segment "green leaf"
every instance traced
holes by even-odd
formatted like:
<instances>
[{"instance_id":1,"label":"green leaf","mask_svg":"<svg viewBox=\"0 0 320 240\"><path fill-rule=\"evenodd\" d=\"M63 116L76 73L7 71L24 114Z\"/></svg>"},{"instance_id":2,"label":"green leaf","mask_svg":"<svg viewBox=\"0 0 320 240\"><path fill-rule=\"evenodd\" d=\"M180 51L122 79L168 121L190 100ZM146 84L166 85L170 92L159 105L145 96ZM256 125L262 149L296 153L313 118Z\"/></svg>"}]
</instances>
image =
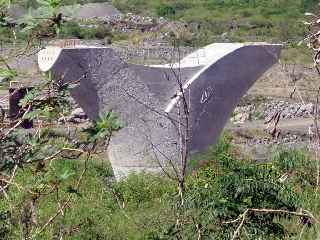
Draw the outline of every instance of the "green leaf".
<instances>
[{"instance_id":1,"label":"green leaf","mask_svg":"<svg viewBox=\"0 0 320 240\"><path fill-rule=\"evenodd\" d=\"M76 174L73 172L68 171L70 170L66 170L64 173L59 176L59 179L62 180L66 180L70 177Z\"/></svg>"},{"instance_id":2,"label":"green leaf","mask_svg":"<svg viewBox=\"0 0 320 240\"><path fill-rule=\"evenodd\" d=\"M0 77L7 79L10 81L16 77L17 75L17 74L16 70L12 69L6 69L0 68Z\"/></svg>"},{"instance_id":3,"label":"green leaf","mask_svg":"<svg viewBox=\"0 0 320 240\"><path fill-rule=\"evenodd\" d=\"M24 115L24 119L30 120L34 120L35 119L40 115L41 111L39 110L36 110L29 112Z\"/></svg>"}]
</instances>

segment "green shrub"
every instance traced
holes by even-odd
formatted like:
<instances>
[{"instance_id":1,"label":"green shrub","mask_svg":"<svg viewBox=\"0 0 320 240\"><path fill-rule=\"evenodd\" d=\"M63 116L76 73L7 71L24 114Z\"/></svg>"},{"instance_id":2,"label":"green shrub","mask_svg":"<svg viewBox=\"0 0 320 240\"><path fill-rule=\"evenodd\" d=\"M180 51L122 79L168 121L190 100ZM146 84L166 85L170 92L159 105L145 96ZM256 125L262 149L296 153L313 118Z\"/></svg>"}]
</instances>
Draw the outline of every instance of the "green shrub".
<instances>
[{"instance_id":1,"label":"green shrub","mask_svg":"<svg viewBox=\"0 0 320 240\"><path fill-rule=\"evenodd\" d=\"M59 33L61 37L72 37L81 38L81 29L78 23L73 22L69 22L64 24L63 25L60 30L60 33Z\"/></svg>"},{"instance_id":2,"label":"green shrub","mask_svg":"<svg viewBox=\"0 0 320 240\"><path fill-rule=\"evenodd\" d=\"M244 10L240 12L241 16L245 18L251 17L253 14L253 12L248 10L252 10L250 9L247 10Z\"/></svg>"},{"instance_id":3,"label":"green shrub","mask_svg":"<svg viewBox=\"0 0 320 240\"><path fill-rule=\"evenodd\" d=\"M308 11L314 8L314 6L315 6L320 2L317 0L301 0L301 7L303 10L304 11Z\"/></svg>"},{"instance_id":4,"label":"green shrub","mask_svg":"<svg viewBox=\"0 0 320 240\"><path fill-rule=\"evenodd\" d=\"M69 22L65 24L64 24L60 30L60 37L69 38L67 37L72 37L82 39L103 39L108 36L112 38L112 34L109 28L102 24L99 24L97 27L93 26L88 27L84 26L80 26L78 23L74 22Z\"/></svg>"},{"instance_id":5,"label":"green shrub","mask_svg":"<svg viewBox=\"0 0 320 240\"><path fill-rule=\"evenodd\" d=\"M317 167L316 162L312 157L306 150L286 149L280 149L275 150L272 156L272 162L282 173L288 177L288 181L294 182L299 189L300 187L304 188L310 186L316 186L317 173L316 171Z\"/></svg>"},{"instance_id":6,"label":"green shrub","mask_svg":"<svg viewBox=\"0 0 320 240\"><path fill-rule=\"evenodd\" d=\"M193 171L192 175L188 177L186 186L185 203L182 213L185 224L178 230L172 232L173 236L179 236L183 239L196 239L198 232L195 226L197 224L201 226L202 234L205 239L230 239L232 235L240 223L226 224L225 222L231 221L237 218L248 209L280 209L290 211L296 211L301 206L302 202L293 182L280 182L281 172L278 167L271 164L258 164L250 161L240 160L236 157L236 153L234 148L230 142L230 136L224 135L218 144L210 149L206 154L197 157L197 161L202 160L201 167ZM286 221L289 216L281 214L259 213L252 213L247 216L245 223L246 239L282 239L291 230L278 220ZM295 234L295 229L289 234Z\"/></svg>"},{"instance_id":7,"label":"green shrub","mask_svg":"<svg viewBox=\"0 0 320 240\"><path fill-rule=\"evenodd\" d=\"M112 0L112 4L121 11L133 12L140 13L150 9L147 8L150 8L152 2L153 4L154 0L149 1L143 0Z\"/></svg>"},{"instance_id":8,"label":"green shrub","mask_svg":"<svg viewBox=\"0 0 320 240\"><path fill-rule=\"evenodd\" d=\"M171 16L176 14L176 10L173 6L166 4L159 4L156 8L156 13L158 16L167 17Z\"/></svg>"},{"instance_id":9,"label":"green shrub","mask_svg":"<svg viewBox=\"0 0 320 240\"><path fill-rule=\"evenodd\" d=\"M98 25L98 26L96 30L95 37L98 39L103 39L107 37L112 37L112 34L109 28L102 24Z\"/></svg>"},{"instance_id":10,"label":"green shrub","mask_svg":"<svg viewBox=\"0 0 320 240\"><path fill-rule=\"evenodd\" d=\"M296 189L302 183L291 178L284 182L279 180L284 172L302 172L304 164L309 170L309 158L304 152L278 151L278 158L275 154L273 163L257 164L251 161L239 160L237 150L231 143L231 135L225 134L217 145L211 148L206 154L197 157L204 161L195 166L193 172L186 178L186 185L183 208L178 204L177 183L159 175L140 173L131 174L120 182L115 182L112 178L112 170L109 163L89 162L80 189L75 193L70 188L78 178L84 167L83 162L76 160L64 160L54 161L43 179L35 174L32 169L26 170L19 170L17 174L16 183L29 187L35 192L36 187L50 186L59 179L60 183L59 193L60 197L72 195L72 199L64 217L58 216L48 229L41 234L39 239L52 239L63 228L68 234L67 239L197 239L198 233L196 226L201 226L202 239L230 239L240 222L224 223L236 219L247 209L256 208L277 209L296 211L300 207L304 207L301 203L310 204L319 209L320 205L314 198L313 192L308 192L303 195ZM246 215L246 220L244 224L245 239L281 239L287 234L293 236L298 233L297 226L290 228L286 224L290 219L286 214L252 213ZM9 236L13 239L18 239L19 231L17 222L20 216L16 211L11 215L5 215L5 211L8 207L5 198L0 204L0 224L0 236ZM55 193L42 196L38 206L38 217L42 221L56 213L56 203ZM21 193L17 187L11 187L8 192L8 197L18 205L22 204L28 200L28 195ZM182 224L178 226L176 220L178 216Z\"/></svg>"},{"instance_id":11,"label":"green shrub","mask_svg":"<svg viewBox=\"0 0 320 240\"><path fill-rule=\"evenodd\" d=\"M291 185L285 184L278 181L278 172L270 165L243 164L243 163L228 169L228 173L216 171L210 167L202 169L197 172L195 177L189 179L187 189L185 203L185 218L191 219L201 225L204 232L204 236L225 239L233 234L239 223L231 224L222 224L226 222L236 219L247 209L257 208L274 209L279 209L291 211L296 211L300 205L300 200L298 196ZM246 231L249 236L248 239L256 239L260 238L265 239L281 238L285 236L286 231L285 226L278 223L278 218L287 218L282 215L263 214L250 214L246 220ZM186 225L183 234L191 238L190 236L197 237L193 225Z\"/></svg>"},{"instance_id":12,"label":"green shrub","mask_svg":"<svg viewBox=\"0 0 320 240\"><path fill-rule=\"evenodd\" d=\"M293 150L280 150L273 153L273 162L259 164L251 161L239 158L238 151L231 143L232 137L225 133L217 144L210 148L206 153L198 155L191 161L192 173L187 179L184 205L183 209L173 207L182 217L185 224L179 228L175 226L168 227L166 231L153 235L153 239L166 239L173 236L184 239L196 239L199 233L196 226L201 226L202 238L207 239L230 239L239 224L237 221L231 224L224 223L236 219L248 209L278 209L290 211L297 211L315 192L309 191L302 196L301 191L306 184L310 186L314 180L314 163L310 155L303 151ZM283 239L285 236L299 234L297 227L292 228L287 223L291 221L291 215L268 213L252 213L246 215L244 239ZM289 178L284 182L282 178L284 173L289 173Z\"/></svg>"}]
</instances>

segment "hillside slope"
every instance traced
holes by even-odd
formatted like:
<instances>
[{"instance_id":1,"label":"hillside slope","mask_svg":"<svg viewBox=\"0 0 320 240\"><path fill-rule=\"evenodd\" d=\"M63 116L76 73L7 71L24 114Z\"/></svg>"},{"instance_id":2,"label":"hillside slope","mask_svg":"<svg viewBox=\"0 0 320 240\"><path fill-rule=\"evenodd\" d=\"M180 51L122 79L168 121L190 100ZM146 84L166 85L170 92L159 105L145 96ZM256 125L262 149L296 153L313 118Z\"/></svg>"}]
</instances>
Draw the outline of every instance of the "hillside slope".
<instances>
[{"instance_id":1,"label":"hillside slope","mask_svg":"<svg viewBox=\"0 0 320 240\"><path fill-rule=\"evenodd\" d=\"M171 1L159 0L113 0L113 4L121 11L155 15L177 20L183 20L189 24L191 24L196 28L195 31L199 34L198 39L203 42L212 42L212 37L217 35L228 36L229 39L235 41L254 41L258 40L291 41L291 42L304 35L304 27L302 23L303 15L306 11L315 11L318 0L282 0L278 1L272 0L180 0Z\"/></svg>"}]
</instances>

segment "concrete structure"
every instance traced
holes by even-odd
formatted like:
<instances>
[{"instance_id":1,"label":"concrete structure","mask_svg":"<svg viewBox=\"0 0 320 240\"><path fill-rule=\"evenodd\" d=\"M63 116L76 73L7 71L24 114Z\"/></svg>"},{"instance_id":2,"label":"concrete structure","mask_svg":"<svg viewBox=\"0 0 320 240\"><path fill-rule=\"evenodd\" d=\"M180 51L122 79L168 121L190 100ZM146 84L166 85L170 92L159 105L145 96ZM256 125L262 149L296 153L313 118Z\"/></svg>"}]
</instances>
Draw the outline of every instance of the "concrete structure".
<instances>
[{"instance_id":1,"label":"concrete structure","mask_svg":"<svg viewBox=\"0 0 320 240\"><path fill-rule=\"evenodd\" d=\"M130 170L137 171L143 170L154 171L159 171L159 163L165 166L170 158L178 164L178 148L179 138L177 132L178 111L181 100L177 79L181 79L186 96L190 106L191 139L190 148L192 153L203 151L210 145L216 143L223 128L240 99L260 76L277 61L281 50L281 45L262 43L243 44L239 43L212 44L193 53L184 58L178 63L162 65L137 65L126 63L110 48L89 47L75 46L71 48L48 47L40 52L38 56L39 67L43 71L52 71L56 79L65 82L79 81L78 85L72 89L71 94L91 119L95 120L103 112L113 110L119 117L125 127L114 135L108 151L108 156L112 164L116 176L126 175Z\"/></svg>"}]
</instances>

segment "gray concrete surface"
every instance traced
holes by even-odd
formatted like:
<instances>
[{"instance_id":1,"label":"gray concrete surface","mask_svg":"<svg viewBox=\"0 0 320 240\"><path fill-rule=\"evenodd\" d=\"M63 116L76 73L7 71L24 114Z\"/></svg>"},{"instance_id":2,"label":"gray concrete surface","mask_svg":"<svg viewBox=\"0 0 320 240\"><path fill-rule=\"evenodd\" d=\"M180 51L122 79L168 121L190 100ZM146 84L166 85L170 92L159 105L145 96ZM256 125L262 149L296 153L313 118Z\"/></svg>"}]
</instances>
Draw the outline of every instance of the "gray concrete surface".
<instances>
[{"instance_id":1,"label":"gray concrete surface","mask_svg":"<svg viewBox=\"0 0 320 240\"><path fill-rule=\"evenodd\" d=\"M44 49L39 55L39 64L45 69L51 69L56 79L66 82L80 81L79 85L72 89L71 94L91 119L96 120L101 113L112 110L118 115L124 127L114 135L107 153L117 178L127 175L131 171L160 171L160 165L164 166L168 165L168 159L172 159L179 166L178 148L179 138L176 127L178 119L177 113L181 99L177 96L178 91L177 76L181 78L187 99L190 104L191 140L190 149L192 153L203 151L209 146L216 142L227 121L240 99L260 76L277 61L280 53L281 45L259 44L215 44L203 49L205 54L199 54L200 52L181 60L180 64L152 66L135 65L126 63L109 48L85 48L81 47L60 49L56 49L59 54L52 54L53 50Z\"/></svg>"}]
</instances>

